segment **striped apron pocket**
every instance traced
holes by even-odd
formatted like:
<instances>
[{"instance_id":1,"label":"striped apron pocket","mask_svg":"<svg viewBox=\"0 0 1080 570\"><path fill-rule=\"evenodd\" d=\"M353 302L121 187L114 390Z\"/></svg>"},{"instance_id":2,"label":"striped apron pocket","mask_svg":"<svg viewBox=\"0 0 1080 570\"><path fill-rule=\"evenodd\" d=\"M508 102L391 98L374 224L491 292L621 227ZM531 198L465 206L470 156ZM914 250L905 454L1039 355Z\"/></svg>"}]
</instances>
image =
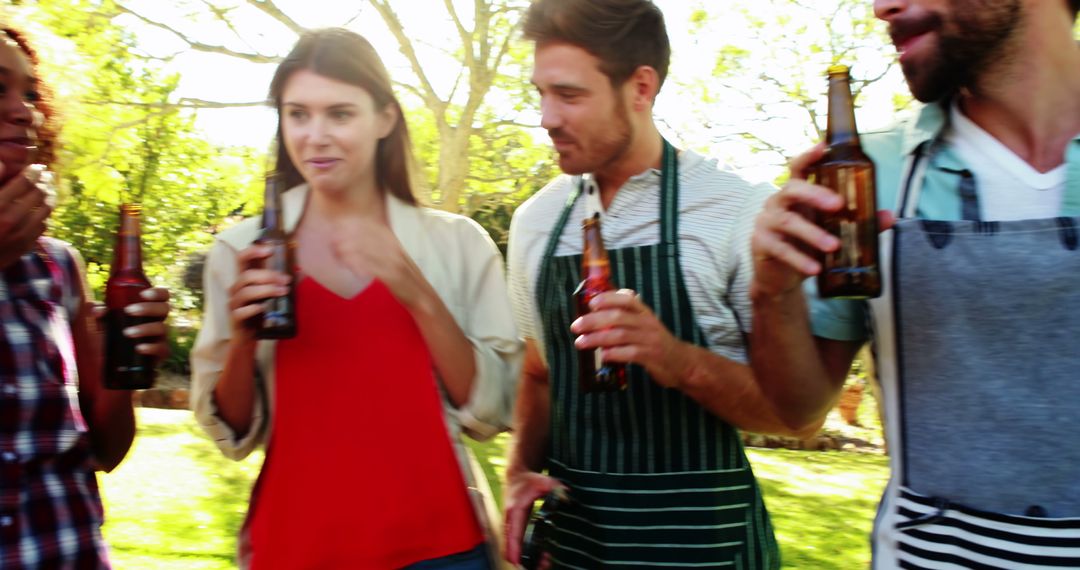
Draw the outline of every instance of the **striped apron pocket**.
<instances>
[{"instance_id":1,"label":"striped apron pocket","mask_svg":"<svg viewBox=\"0 0 1080 570\"><path fill-rule=\"evenodd\" d=\"M1080 518L1052 518L1001 514L983 511L937 498L922 495L902 486L897 504L899 520L896 524L899 567L906 569L1027 569L1080 568Z\"/></svg>"},{"instance_id":2,"label":"striped apron pocket","mask_svg":"<svg viewBox=\"0 0 1080 570\"><path fill-rule=\"evenodd\" d=\"M758 502L751 472L747 469L657 474L617 474L583 471L555 464L551 472L569 486L573 504L555 514L556 529L553 552L557 566L593 568L601 567L614 568L626 565L669 568L684 567L720 567L743 568L756 566L744 559L747 542L757 540L747 534L756 528L754 516Z\"/></svg>"}]
</instances>

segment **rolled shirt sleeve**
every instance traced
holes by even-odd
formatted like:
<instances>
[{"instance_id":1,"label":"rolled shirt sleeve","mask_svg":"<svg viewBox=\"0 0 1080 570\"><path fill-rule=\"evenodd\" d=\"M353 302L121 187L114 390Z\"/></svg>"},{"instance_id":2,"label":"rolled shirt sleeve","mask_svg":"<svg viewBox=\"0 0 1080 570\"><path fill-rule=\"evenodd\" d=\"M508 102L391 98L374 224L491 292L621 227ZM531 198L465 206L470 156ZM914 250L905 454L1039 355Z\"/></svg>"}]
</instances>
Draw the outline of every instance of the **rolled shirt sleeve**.
<instances>
[{"instance_id":1,"label":"rolled shirt sleeve","mask_svg":"<svg viewBox=\"0 0 1080 570\"><path fill-rule=\"evenodd\" d=\"M217 240L208 254L203 277L205 301L202 327L196 339L191 355L192 376L190 405L198 423L216 443L224 455L235 460L244 459L265 438L267 411L265 392L265 378L252 379L257 383L251 429L241 438L219 416L213 393L223 369L231 336L231 322L228 307L228 289L238 276L236 256L237 252L232 246ZM262 340L257 350L262 351L272 350L272 346L263 346L267 342Z\"/></svg>"},{"instance_id":2,"label":"rolled shirt sleeve","mask_svg":"<svg viewBox=\"0 0 1080 570\"><path fill-rule=\"evenodd\" d=\"M457 278L461 287L457 297L461 303L460 307L450 308L474 350L476 373L468 402L460 408L451 410L461 425L464 432L474 439L487 439L509 428L523 353L523 343L517 332L509 299L501 254L486 232L472 220L465 219L458 233L460 249L464 254L454 271L461 273Z\"/></svg>"}]
</instances>

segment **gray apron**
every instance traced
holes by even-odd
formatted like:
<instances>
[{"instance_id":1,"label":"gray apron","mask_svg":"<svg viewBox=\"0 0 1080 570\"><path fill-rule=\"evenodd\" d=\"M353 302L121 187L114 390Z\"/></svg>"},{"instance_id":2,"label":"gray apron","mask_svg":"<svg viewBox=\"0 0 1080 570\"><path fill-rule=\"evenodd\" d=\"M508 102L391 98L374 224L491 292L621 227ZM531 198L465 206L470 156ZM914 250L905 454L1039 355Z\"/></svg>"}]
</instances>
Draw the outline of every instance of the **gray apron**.
<instances>
[{"instance_id":1,"label":"gray apron","mask_svg":"<svg viewBox=\"0 0 1080 570\"><path fill-rule=\"evenodd\" d=\"M899 439L890 443L897 468L877 523L891 525L876 548L890 550L881 557L901 568L1047 568L1080 567L1080 446L1072 445L1080 427L1080 218L1070 217L1013 221L981 220L976 182L970 172L959 172L963 221L921 219L916 214L924 159L920 148L900 199L901 218L892 233L887 296L873 303L876 316L890 312L896 363Z\"/></svg>"},{"instance_id":2,"label":"gray apron","mask_svg":"<svg viewBox=\"0 0 1080 570\"><path fill-rule=\"evenodd\" d=\"M551 555L558 568L701 568L778 569L778 551L766 511L737 430L710 413L680 391L660 387L637 365L627 367L628 388L622 392L581 394L578 389L577 352L569 326L575 317L574 291L580 280L581 254L554 257L554 251L582 187L577 186L552 232L537 281L537 302L544 311L543 323L551 383L551 446L548 453L548 472L568 485L574 504L555 513ZM661 244L608 251L615 286L633 288L675 336L698 346L706 346L705 337L696 323L678 261L678 181L676 152L665 140L661 188Z\"/></svg>"}]
</instances>

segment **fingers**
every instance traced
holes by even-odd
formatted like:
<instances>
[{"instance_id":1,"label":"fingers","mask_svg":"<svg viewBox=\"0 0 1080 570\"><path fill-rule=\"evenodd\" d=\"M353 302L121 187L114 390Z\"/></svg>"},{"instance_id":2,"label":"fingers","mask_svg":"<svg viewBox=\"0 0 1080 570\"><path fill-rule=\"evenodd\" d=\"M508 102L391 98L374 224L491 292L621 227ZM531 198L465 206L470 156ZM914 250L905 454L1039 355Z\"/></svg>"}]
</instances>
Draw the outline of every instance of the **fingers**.
<instances>
[{"instance_id":1,"label":"fingers","mask_svg":"<svg viewBox=\"0 0 1080 570\"><path fill-rule=\"evenodd\" d=\"M575 320L571 325L571 332L578 334L584 334L616 326L635 327L640 317L652 317L652 311L639 297L635 291L628 289L620 289L599 294L588 302L591 312Z\"/></svg>"},{"instance_id":2,"label":"fingers","mask_svg":"<svg viewBox=\"0 0 1080 570\"><path fill-rule=\"evenodd\" d=\"M778 263L805 275L814 275L820 271L820 265L814 252L826 252L835 250L839 245L839 240L806 217L807 213L817 211L830 212L841 208L844 202L836 193L826 188L810 184L801 180L792 180L779 192L770 197L756 220L754 233L751 242L752 253L761 277L770 275L761 264L767 262Z\"/></svg>"},{"instance_id":3,"label":"fingers","mask_svg":"<svg viewBox=\"0 0 1080 570\"><path fill-rule=\"evenodd\" d=\"M241 272L237 279L230 288L228 305L234 326L234 330L244 329L248 324L250 319L264 312L265 308L263 301L272 298L280 297L288 294L291 278L286 274L264 269L248 269ZM261 253L247 250L241 253L241 258L260 259Z\"/></svg>"},{"instance_id":4,"label":"fingers","mask_svg":"<svg viewBox=\"0 0 1080 570\"><path fill-rule=\"evenodd\" d=\"M0 205L18 201L34 191L39 190L38 183L41 179L46 166L39 164L33 164L28 166L17 176L15 176L0 188Z\"/></svg>"},{"instance_id":5,"label":"fingers","mask_svg":"<svg viewBox=\"0 0 1080 570\"><path fill-rule=\"evenodd\" d=\"M292 278L286 274L270 270L260 269L249 269L241 272L237 279L230 288L230 308L237 308L244 305L269 298L282 296L288 293L288 286Z\"/></svg>"},{"instance_id":6,"label":"fingers","mask_svg":"<svg viewBox=\"0 0 1080 570\"><path fill-rule=\"evenodd\" d=\"M46 221L52 212L51 191L42 180L42 165L32 165L0 188L0 244L7 251L24 250L39 236L43 234L46 228Z\"/></svg>"},{"instance_id":7,"label":"fingers","mask_svg":"<svg viewBox=\"0 0 1080 570\"><path fill-rule=\"evenodd\" d=\"M820 271L821 267L817 259L795 245L782 233L775 230L756 231L752 239L752 250L756 264L765 263L778 263L791 268L804 275L815 275ZM813 233L808 228L805 233ZM765 272L757 271L763 275Z\"/></svg>"},{"instance_id":8,"label":"fingers","mask_svg":"<svg viewBox=\"0 0 1080 570\"><path fill-rule=\"evenodd\" d=\"M260 245L253 245L240 251L237 256L237 262L241 271L254 267L259 266L262 260L268 257L273 253L271 247Z\"/></svg>"},{"instance_id":9,"label":"fingers","mask_svg":"<svg viewBox=\"0 0 1080 570\"><path fill-rule=\"evenodd\" d=\"M769 209L801 212L808 211L836 212L843 207L844 201L837 193L826 187L815 185L800 179L792 179L780 191L774 194L766 201L765 210Z\"/></svg>"},{"instance_id":10,"label":"fingers","mask_svg":"<svg viewBox=\"0 0 1080 570\"><path fill-rule=\"evenodd\" d=\"M505 555L507 561L515 565L520 564L521 546L527 521L532 511L533 503L557 487L562 486L556 479L537 473L530 472L519 474L508 481L505 519L505 538L506 542Z\"/></svg>"},{"instance_id":11,"label":"fingers","mask_svg":"<svg viewBox=\"0 0 1080 570\"><path fill-rule=\"evenodd\" d=\"M167 341L162 340L166 337L162 336L160 341L158 342L148 344L144 343L136 345L136 352L145 355L154 357L156 360L160 361L168 358L170 351Z\"/></svg>"},{"instance_id":12,"label":"fingers","mask_svg":"<svg viewBox=\"0 0 1080 570\"><path fill-rule=\"evenodd\" d=\"M800 155L791 161L789 165L790 174L792 179L806 179L813 164L819 161L823 157L826 147L824 142L820 142L809 150Z\"/></svg>"},{"instance_id":13,"label":"fingers","mask_svg":"<svg viewBox=\"0 0 1080 570\"><path fill-rule=\"evenodd\" d=\"M505 518L505 554L506 560L512 564L516 565L520 564L521 545L523 538L527 514L527 510L520 507L511 507L506 509Z\"/></svg>"},{"instance_id":14,"label":"fingers","mask_svg":"<svg viewBox=\"0 0 1080 570\"><path fill-rule=\"evenodd\" d=\"M168 301L170 295L168 289L159 287L144 289L139 295L144 301L128 305L124 310L126 314L133 316L144 317L157 320L164 320L168 315L170 308Z\"/></svg>"},{"instance_id":15,"label":"fingers","mask_svg":"<svg viewBox=\"0 0 1080 570\"><path fill-rule=\"evenodd\" d=\"M893 228L896 223L896 218L894 213L888 210L879 210L877 213L878 228L880 233Z\"/></svg>"}]
</instances>

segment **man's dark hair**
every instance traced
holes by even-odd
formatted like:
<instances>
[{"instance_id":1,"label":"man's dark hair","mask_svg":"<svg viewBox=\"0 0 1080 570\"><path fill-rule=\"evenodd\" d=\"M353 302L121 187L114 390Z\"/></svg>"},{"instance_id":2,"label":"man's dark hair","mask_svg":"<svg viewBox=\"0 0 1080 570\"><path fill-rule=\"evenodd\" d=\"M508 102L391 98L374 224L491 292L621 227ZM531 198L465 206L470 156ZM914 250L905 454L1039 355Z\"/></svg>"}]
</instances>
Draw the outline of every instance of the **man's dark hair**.
<instances>
[{"instance_id":1,"label":"man's dark hair","mask_svg":"<svg viewBox=\"0 0 1080 570\"><path fill-rule=\"evenodd\" d=\"M526 38L538 43L563 42L580 47L600 60L600 70L607 75L613 86L622 85L642 64L655 68L662 86L668 71L671 51L662 12L649 0L535 0L530 7L524 21L523 31Z\"/></svg>"},{"instance_id":2,"label":"man's dark hair","mask_svg":"<svg viewBox=\"0 0 1080 570\"><path fill-rule=\"evenodd\" d=\"M1070 4L1071 10L1073 14L1074 20L1076 19L1078 13L1080 13L1080 0L1070 0Z\"/></svg>"}]
</instances>

